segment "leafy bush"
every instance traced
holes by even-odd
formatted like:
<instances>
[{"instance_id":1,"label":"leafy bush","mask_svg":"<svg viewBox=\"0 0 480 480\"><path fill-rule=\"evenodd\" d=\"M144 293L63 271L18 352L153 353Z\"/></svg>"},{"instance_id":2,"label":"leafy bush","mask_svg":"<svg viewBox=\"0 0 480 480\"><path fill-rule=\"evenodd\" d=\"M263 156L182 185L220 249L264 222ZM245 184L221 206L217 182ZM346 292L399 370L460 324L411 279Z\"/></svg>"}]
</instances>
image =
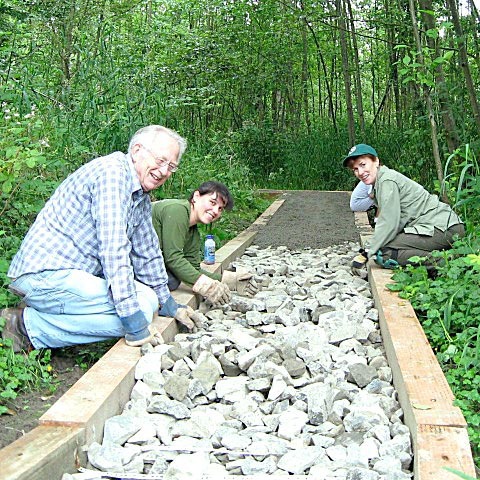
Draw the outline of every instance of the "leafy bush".
<instances>
[{"instance_id":1,"label":"leafy bush","mask_svg":"<svg viewBox=\"0 0 480 480\"><path fill-rule=\"evenodd\" d=\"M436 257L444 261L438 267L438 274L434 280L429 279L426 267L420 264L410 265L395 273L392 278L396 283L388 286L391 290L398 291L401 298L406 298L411 302L456 398L456 403L461 409L466 419L473 451L478 463L480 459L480 329L478 322L480 315L480 257L477 253L480 246L480 242L469 238L463 241L457 241L454 248L447 252L436 253Z\"/></svg>"},{"instance_id":2,"label":"leafy bush","mask_svg":"<svg viewBox=\"0 0 480 480\"><path fill-rule=\"evenodd\" d=\"M391 290L398 291L400 296L409 300L416 311L420 321L456 398L456 403L461 409L466 419L473 451L477 464L480 464L480 329L478 321L480 317L480 212L480 169L470 148L466 146L449 157L446 166L444 190L452 200L455 209L460 213L466 224L467 234L465 238L457 241L450 251L432 253L438 265L436 278L430 279L421 258L413 258L414 263L395 273L392 277L396 283L388 286Z\"/></svg>"},{"instance_id":3,"label":"leafy bush","mask_svg":"<svg viewBox=\"0 0 480 480\"><path fill-rule=\"evenodd\" d=\"M45 350L41 351L37 350L32 351L27 354L15 354L12 349L10 340L0 340L0 415L8 412L9 410L7 406L11 400L15 400L19 392L26 389L47 389L53 392L56 388L51 374L53 369L50 364L51 350Z\"/></svg>"}]
</instances>

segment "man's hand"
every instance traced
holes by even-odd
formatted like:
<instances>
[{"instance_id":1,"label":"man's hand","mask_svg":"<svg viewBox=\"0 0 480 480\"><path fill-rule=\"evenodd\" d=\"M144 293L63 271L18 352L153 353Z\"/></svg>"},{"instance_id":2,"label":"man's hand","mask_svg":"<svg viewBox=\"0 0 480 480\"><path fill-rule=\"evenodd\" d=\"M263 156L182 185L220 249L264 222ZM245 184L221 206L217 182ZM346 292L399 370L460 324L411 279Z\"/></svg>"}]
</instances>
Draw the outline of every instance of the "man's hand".
<instances>
[{"instance_id":1,"label":"man's hand","mask_svg":"<svg viewBox=\"0 0 480 480\"><path fill-rule=\"evenodd\" d=\"M149 325L148 328L149 335L147 337L137 340L128 340L126 335L125 337L126 345L134 347L138 347L148 343L152 345L152 346L156 346L164 343L164 340L160 333L154 325Z\"/></svg>"},{"instance_id":2,"label":"man's hand","mask_svg":"<svg viewBox=\"0 0 480 480\"><path fill-rule=\"evenodd\" d=\"M201 327L202 325L203 316L198 312L194 311L191 307L185 305L177 304L171 295L162 307L158 313L161 316L173 317L174 318L185 326L190 330Z\"/></svg>"},{"instance_id":3,"label":"man's hand","mask_svg":"<svg viewBox=\"0 0 480 480\"><path fill-rule=\"evenodd\" d=\"M120 319L125 331L125 340L127 345L132 346L140 346L146 343L150 343L154 346L164 343L163 339L155 327L149 324L144 314L140 310L129 316L125 317L120 317Z\"/></svg>"},{"instance_id":4,"label":"man's hand","mask_svg":"<svg viewBox=\"0 0 480 480\"><path fill-rule=\"evenodd\" d=\"M253 277L252 273L245 269L240 267L237 267L235 272L231 271L225 270L222 275L222 282L226 284L231 291L236 291L240 295L244 295L250 297L255 295L258 291L258 286L256 282Z\"/></svg>"},{"instance_id":5,"label":"man's hand","mask_svg":"<svg viewBox=\"0 0 480 480\"><path fill-rule=\"evenodd\" d=\"M218 304L222 305L229 302L231 298L230 290L226 284L210 278L206 275L202 274L195 283L192 287L193 292L200 294L208 300L213 304Z\"/></svg>"},{"instance_id":6,"label":"man's hand","mask_svg":"<svg viewBox=\"0 0 480 480\"><path fill-rule=\"evenodd\" d=\"M358 254L354 257L351 263L351 270L353 274L358 276L366 280L368 274L366 266L367 266L368 258L367 253L364 249L360 249Z\"/></svg>"}]
</instances>

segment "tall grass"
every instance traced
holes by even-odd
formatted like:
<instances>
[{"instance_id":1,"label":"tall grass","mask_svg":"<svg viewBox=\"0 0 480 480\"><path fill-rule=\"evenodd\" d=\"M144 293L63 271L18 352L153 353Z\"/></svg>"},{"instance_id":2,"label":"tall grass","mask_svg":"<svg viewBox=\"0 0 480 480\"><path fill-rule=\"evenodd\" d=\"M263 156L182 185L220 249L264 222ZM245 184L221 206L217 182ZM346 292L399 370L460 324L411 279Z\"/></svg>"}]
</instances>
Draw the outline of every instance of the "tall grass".
<instances>
[{"instance_id":1,"label":"tall grass","mask_svg":"<svg viewBox=\"0 0 480 480\"><path fill-rule=\"evenodd\" d=\"M250 124L246 124L231 136L232 147L239 159L248 165L257 184L263 188L332 190L351 190L357 182L351 173L342 167L342 161L349 149L345 125L341 125L339 131L335 130L331 124L316 125L312 132L302 131L292 133L275 131L269 124L260 127ZM362 138L357 138L357 143L367 143L375 147L383 164L403 173L431 190L438 190L433 160L428 153L427 143L414 141L410 138L411 132L402 133L391 127L380 132L374 131ZM415 131L415 139L420 134Z\"/></svg>"}]
</instances>

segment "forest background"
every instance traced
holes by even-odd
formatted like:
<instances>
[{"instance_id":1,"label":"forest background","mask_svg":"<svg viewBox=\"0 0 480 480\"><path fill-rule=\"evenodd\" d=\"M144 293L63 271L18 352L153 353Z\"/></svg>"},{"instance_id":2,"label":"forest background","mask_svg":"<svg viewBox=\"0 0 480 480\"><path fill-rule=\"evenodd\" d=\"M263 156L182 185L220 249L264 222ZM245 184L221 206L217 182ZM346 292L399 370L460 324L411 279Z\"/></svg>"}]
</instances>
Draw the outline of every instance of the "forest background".
<instances>
[{"instance_id":1,"label":"forest background","mask_svg":"<svg viewBox=\"0 0 480 480\"><path fill-rule=\"evenodd\" d=\"M480 362L478 220L480 213L480 170L475 155L480 150L480 14L473 0L317 0L63 0L0 0L0 308L16 301L6 290L8 264L37 213L62 179L89 159L118 150L125 151L130 136L141 126L154 123L172 127L188 139L189 147L180 169L156 195L160 197L184 197L203 181L214 178L229 185L236 199L238 213L217 230L225 238L247 225L264 205L254 192L257 188L351 190L356 181L341 165L342 158L354 143L369 143L376 148L382 161L450 201L467 222L468 236L447 259L446 283L434 286L444 297L432 299L431 284L420 267L404 272L400 284L413 303L425 317L426 328L433 324L431 342L439 357L469 422L473 448L478 457L480 417ZM19 383L3 375L3 398L14 395Z\"/></svg>"}]
</instances>

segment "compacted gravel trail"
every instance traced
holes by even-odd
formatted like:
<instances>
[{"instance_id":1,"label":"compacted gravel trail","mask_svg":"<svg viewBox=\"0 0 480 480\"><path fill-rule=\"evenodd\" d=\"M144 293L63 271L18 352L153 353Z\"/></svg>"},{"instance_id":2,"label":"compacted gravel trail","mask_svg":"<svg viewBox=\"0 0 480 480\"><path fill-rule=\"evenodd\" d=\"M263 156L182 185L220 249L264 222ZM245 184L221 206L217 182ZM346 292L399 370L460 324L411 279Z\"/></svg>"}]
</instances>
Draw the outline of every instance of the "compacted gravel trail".
<instances>
[{"instance_id":1,"label":"compacted gravel trail","mask_svg":"<svg viewBox=\"0 0 480 480\"><path fill-rule=\"evenodd\" d=\"M349 241L357 242L360 238L354 222L354 216L349 207L350 192L291 191L285 193L280 197L286 201L265 226L260 227L253 243L259 247L280 246L286 246L290 249L315 248L323 248Z\"/></svg>"}]
</instances>

